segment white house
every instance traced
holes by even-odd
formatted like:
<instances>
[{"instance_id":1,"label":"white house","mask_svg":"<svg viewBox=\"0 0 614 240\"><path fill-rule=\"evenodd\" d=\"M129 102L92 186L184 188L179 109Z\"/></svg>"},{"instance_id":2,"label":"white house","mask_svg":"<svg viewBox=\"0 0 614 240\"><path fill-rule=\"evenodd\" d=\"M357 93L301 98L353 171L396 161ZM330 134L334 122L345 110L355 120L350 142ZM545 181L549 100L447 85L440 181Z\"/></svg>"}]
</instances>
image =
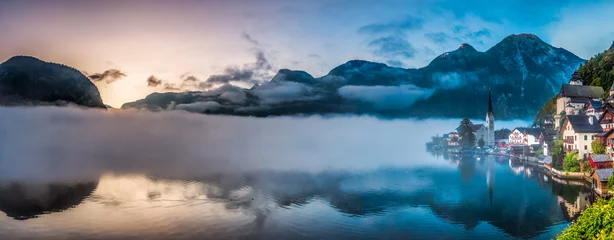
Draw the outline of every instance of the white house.
<instances>
[{"instance_id":1,"label":"white house","mask_svg":"<svg viewBox=\"0 0 614 240\"><path fill-rule=\"evenodd\" d=\"M587 86L582 85L583 81L579 74L575 72L569 82L569 84L563 84L557 97L556 112L554 118L555 127L558 129L560 128L559 124L562 117L561 112L565 111L567 116L568 115L578 114L580 110L582 110L586 104L592 101L599 101L599 99L604 92L601 87Z\"/></svg>"},{"instance_id":2,"label":"white house","mask_svg":"<svg viewBox=\"0 0 614 240\"><path fill-rule=\"evenodd\" d=\"M591 143L595 140L597 134L598 134L604 131L595 116L576 115L571 115L566 117L564 122L560 129L560 133L563 137L564 145L564 152L578 151L580 158L587 158L592 151Z\"/></svg>"}]
</instances>

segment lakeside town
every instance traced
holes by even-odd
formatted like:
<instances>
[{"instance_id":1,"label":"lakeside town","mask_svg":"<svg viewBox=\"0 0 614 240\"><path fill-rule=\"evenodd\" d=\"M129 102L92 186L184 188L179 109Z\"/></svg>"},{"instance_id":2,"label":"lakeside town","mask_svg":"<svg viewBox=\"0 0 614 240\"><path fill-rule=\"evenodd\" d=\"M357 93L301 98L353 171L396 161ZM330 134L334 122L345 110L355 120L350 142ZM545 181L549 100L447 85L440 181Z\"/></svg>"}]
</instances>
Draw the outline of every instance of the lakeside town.
<instances>
[{"instance_id":1,"label":"lakeside town","mask_svg":"<svg viewBox=\"0 0 614 240\"><path fill-rule=\"evenodd\" d=\"M575 179L589 182L593 191L598 195L604 197L610 197L614 191L614 84L607 94L601 87L584 85L584 81L576 71L567 84L563 84L556 98L556 114L547 116L542 120L534 123L528 127L517 127L513 129L496 129L491 95L489 90L488 107L484 123L474 123L467 119L463 119L457 128L448 133L432 137L432 141L426 144L428 149L456 154L474 153L507 156L512 159L543 167L548 173L563 179Z\"/></svg>"}]
</instances>

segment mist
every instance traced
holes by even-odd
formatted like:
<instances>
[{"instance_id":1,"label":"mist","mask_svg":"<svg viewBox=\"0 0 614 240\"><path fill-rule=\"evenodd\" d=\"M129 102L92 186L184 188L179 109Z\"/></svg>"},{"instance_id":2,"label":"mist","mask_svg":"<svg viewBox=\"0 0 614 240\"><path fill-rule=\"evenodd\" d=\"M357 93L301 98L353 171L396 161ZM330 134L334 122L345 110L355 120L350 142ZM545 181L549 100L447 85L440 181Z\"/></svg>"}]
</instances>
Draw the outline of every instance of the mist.
<instances>
[{"instance_id":1,"label":"mist","mask_svg":"<svg viewBox=\"0 0 614 240\"><path fill-rule=\"evenodd\" d=\"M267 170L316 172L329 171L362 171L375 169L427 165L433 165L432 158L425 150L425 144L432 136L449 132L458 126L460 119L396 120L383 120L368 116L294 117L257 118L193 114L184 111L152 112L112 110L107 111L72 108L46 107L42 108L0 108L0 182L40 182L95 181L104 173L127 174L144 174L154 177L185 178L222 173L228 174ZM497 122L497 128L528 125L525 121ZM451 167L446 163L441 161L441 167Z\"/></svg>"}]
</instances>

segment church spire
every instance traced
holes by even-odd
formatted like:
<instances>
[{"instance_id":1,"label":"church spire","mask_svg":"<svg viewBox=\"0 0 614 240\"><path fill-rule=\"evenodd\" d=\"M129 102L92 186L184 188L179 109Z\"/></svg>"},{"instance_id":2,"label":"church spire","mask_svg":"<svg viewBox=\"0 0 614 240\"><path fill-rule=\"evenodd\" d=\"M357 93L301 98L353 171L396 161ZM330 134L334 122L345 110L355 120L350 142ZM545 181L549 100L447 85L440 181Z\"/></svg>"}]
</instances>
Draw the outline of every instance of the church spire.
<instances>
[{"instance_id":1,"label":"church spire","mask_svg":"<svg viewBox=\"0 0 614 240\"><path fill-rule=\"evenodd\" d=\"M488 105L488 113L492 113L492 103L491 92L489 88L488 102L489 100Z\"/></svg>"}]
</instances>

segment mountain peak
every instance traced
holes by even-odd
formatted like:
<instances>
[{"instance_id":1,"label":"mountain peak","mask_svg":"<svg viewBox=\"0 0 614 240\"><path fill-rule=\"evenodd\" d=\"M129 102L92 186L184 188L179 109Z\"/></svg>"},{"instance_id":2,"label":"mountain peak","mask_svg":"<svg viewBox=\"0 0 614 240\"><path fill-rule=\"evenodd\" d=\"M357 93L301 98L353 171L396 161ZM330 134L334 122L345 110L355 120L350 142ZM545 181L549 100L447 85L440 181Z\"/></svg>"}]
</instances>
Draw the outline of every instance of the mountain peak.
<instances>
[{"instance_id":1,"label":"mountain peak","mask_svg":"<svg viewBox=\"0 0 614 240\"><path fill-rule=\"evenodd\" d=\"M463 45L462 43L458 49L459 50L467 52L477 52L477 51L474 47L467 43L463 43Z\"/></svg>"},{"instance_id":2,"label":"mountain peak","mask_svg":"<svg viewBox=\"0 0 614 240\"><path fill-rule=\"evenodd\" d=\"M526 33L522 33L520 34L512 34L506 37L505 39L527 39L542 40L539 37L534 34Z\"/></svg>"}]
</instances>

